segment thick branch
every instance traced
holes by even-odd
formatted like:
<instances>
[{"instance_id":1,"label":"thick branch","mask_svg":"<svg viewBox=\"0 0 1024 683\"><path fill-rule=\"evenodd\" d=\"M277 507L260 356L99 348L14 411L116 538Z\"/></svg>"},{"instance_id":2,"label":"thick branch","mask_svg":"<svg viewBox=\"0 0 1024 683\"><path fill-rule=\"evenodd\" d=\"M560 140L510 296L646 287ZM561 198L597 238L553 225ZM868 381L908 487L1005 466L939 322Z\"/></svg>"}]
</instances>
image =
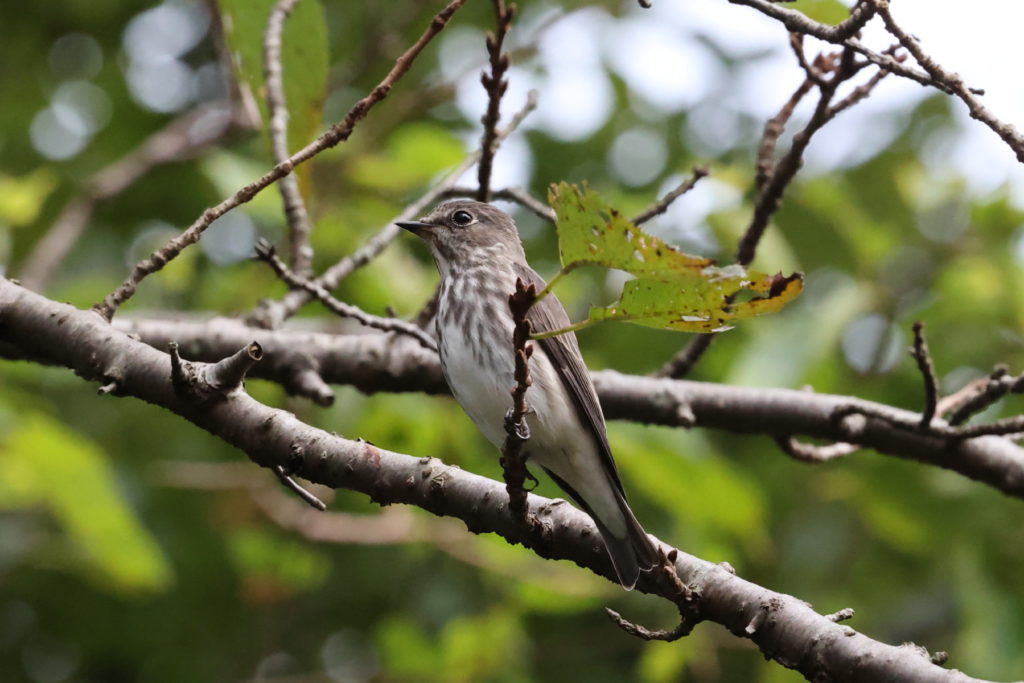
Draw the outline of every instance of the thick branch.
<instances>
[{"instance_id":1,"label":"thick branch","mask_svg":"<svg viewBox=\"0 0 1024 683\"><path fill-rule=\"evenodd\" d=\"M312 482L363 492L379 504L411 503L439 515L458 517L475 533L496 532L513 543L526 543L543 557L570 560L614 582L614 574L590 517L565 503L528 495L529 513L542 521L535 530L516 523L506 511L502 484L425 457L414 457L381 449L364 442L345 439L304 424L292 414L265 406L241 391L230 392L222 400L199 407L173 388L169 356L115 331L98 315L45 299L0 278L0 335L5 343L27 348L75 371L86 380L104 381L116 370L122 392L172 411L247 453L254 462L266 467L284 467ZM723 625L738 637L750 639L769 657L813 680L849 681L892 680L967 682L978 680L934 665L917 648L891 646L873 640L814 611L804 601L747 582L724 568L663 545L662 551L673 556L677 576L701 597L702 616ZM659 594L666 589L657 578L642 574L637 590Z\"/></svg>"},{"instance_id":2,"label":"thick branch","mask_svg":"<svg viewBox=\"0 0 1024 683\"><path fill-rule=\"evenodd\" d=\"M606 370L592 374L606 417L676 427L708 427L733 432L783 437L797 435L835 442L848 442L886 454L950 469L1015 497L1024 498L1024 450L1008 439L993 436L955 441L897 427L885 420L851 416L839 421L834 419L835 410L850 406L904 420L919 421L919 414L885 405L843 396L784 389L732 387L712 383L633 376ZM326 383L352 385L365 392L388 391L447 392L436 354L421 349L414 341L370 334L341 336L295 330L260 331L234 320L218 318L207 322L183 322L150 320L118 321L115 326L163 349L169 339L179 339L184 356L216 361L254 339L264 347L266 359L254 368L252 375L278 381L287 376L288 363L274 361L278 352L314 359Z\"/></svg>"}]
</instances>

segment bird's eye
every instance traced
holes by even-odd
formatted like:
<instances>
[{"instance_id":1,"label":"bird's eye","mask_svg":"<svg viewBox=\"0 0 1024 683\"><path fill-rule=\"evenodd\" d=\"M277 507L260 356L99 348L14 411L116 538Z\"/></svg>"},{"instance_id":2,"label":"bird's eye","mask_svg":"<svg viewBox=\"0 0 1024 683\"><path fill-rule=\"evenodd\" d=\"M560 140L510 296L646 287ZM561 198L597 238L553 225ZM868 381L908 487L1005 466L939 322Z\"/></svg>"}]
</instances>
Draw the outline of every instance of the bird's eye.
<instances>
[{"instance_id":1,"label":"bird's eye","mask_svg":"<svg viewBox=\"0 0 1024 683\"><path fill-rule=\"evenodd\" d=\"M473 220L473 216L468 212L464 210L458 210L452 216L452 221L459 226L468 226Z\"/></svg>"}]
</instances>

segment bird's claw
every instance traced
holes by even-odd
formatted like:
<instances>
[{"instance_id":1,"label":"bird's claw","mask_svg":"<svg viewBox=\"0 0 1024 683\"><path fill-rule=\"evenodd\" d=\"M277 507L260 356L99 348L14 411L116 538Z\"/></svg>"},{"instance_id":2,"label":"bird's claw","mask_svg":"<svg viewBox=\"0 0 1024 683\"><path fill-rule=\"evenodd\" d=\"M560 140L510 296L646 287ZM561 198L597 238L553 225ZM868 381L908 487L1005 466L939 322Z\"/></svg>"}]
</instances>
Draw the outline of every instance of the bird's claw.
<instances>
[{"instance_id":1,"label":"bird's claw","mask_svg":"<svg viewBox=\"0 0 1024 683\"><path fill-rule=\"evenodd\" d=\"M515 420L515 412L512 408L506 411L504 418L505 433L512 434L521 441L527 441L530 437L530 431L525 419Z\"/></svg>"}]
</instances>

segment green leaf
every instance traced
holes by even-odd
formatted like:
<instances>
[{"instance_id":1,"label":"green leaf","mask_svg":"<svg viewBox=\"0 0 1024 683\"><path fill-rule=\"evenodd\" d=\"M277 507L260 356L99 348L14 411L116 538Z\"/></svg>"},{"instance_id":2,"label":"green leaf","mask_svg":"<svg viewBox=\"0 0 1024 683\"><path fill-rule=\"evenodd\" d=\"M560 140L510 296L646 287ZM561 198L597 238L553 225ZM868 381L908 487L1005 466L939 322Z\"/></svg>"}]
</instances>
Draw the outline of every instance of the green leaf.
<instances>
[{"instance_id":1,"label":"green leaf","mask_svg":"<svg viewBox=\"0 0 1024 683\"><path fill-rule=\"evenodd\" d=\"M285 21L281 46L282 74L286 101L289 113L288 134L288 150L300 149L312 140L320 125L328 72L328 46L322 6L319 0L300 0ZM269 15L276 0L218 0L228 46L240 80L248 85L258 102L264 121L268 120L265 98L266 94L263 72L263 39Z\"/></svg>"},{"instance_id":2,"label":"green leaf","mask_svg":"<svg viewBox=\"0 0 1024 683\"><path fill-rule=\"evenodd\" d=\"M626 282L620 300L608 307L592 307L587 322L619 320L661 329L692 332L715 332L728 329L733 321L778 311L802 292L803 275L768 275L733 265L721 268L708 259L690 255L641 230L620 213L606 204L600 196L585 185L582 190L564 183L552 187L549 200L556 213L562 274L582 265L597 265L626 271L639 277ZM742 299L744 293L761 295Z\"/></svg>"},{"instance_id":3,"label":"green leaf","mask_svg":"<svg viewBox=\"0 0 1024 683\"><path fill-rule=\"evenodd\" d=\"M602 198L585 184L582 189L563 182L553 186L549 192L549 203L555 211L561 262L565 271L584 265L594 265L623 270L638 276L670 277L691 275L696 270L712 265L712 260L689 255L638 228L627 218L606 204Z\"/></svg>"},{"instance_id":4,"label":"green leaf","mask_svg":"<svg viewBox=\"0 0 1024 683\"><path fill-rule=\"evenodd\" d=\"M49 511L72 543L73 551L60 559L82 563L90 575L101 579L126 592L148 592L166 589L172 581L171 570L155 541L141 524L118 490L102 451L89 440L43 414L29 413L20 417L19 426L0 446L0 508L40 507Z\"/></svg>"}]
</instances>

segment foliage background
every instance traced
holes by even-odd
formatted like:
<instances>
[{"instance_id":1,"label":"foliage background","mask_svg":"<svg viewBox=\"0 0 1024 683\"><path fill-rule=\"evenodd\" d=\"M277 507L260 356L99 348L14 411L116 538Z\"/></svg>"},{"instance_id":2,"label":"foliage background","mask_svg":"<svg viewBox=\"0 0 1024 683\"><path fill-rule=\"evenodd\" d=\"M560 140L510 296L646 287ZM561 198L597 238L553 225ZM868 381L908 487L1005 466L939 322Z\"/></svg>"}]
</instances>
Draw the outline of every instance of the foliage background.
<instances>
[{"instance_id":1,"label":"foliage background","mask_svg":"<svg viewBox=\"0 0 1024 683\"><path fill-rule=\"evenodd\" d=\"M438 543L435 519L413 509L411 540L395 544L313 542L270 521L246 482L273 479L247 464L199 471L210 491L180 484L189 463L243 463L240 454L171 415L141 403L104 397L66 371L7 362L0 367L0 678L7 681L494 680L790 681L798 678L710 623L677 644L645 643L626 637L600 615L605 604L644 624L672 623L664 606L492 538L458 534ZM634 508L648 530L710 561L728 561L747 579L810 601L823 613L854 606L858 630L888 642L912 641L951 653L951 665L983 678L1018 679L1024 671L1024 529L1018 502L952 473L865 452L818 468L789 460L767 438L611 424L610 435ZM1024 305L1019 258L1024 216L1008 185L980 191L953 171L935 172L934 148L960 129L947 98L897 101L843 134L858 137L883 120L892 139L799 175L759 252L755 268L808 273L805 295L780 315L747 322L719 339L692 377L741 385L802 387L918 408L922 394L919 376L904 352L912 320L924 319L947 392L1003 362L1020 370ZM700 50L714 85L688 101L684 63L646 64L665 78L649 93L606 47L615 37L635 38L644 15L632 3L526 3L513 29L514 65L505 116L520 106L526 81L540 88L542 110L500 150L497 185L519 182L541 197L550 182L588 180L628 214L644 207L698 163L710 162L713 175L652 228L685 248L728 262L748 218L754 150L764 119L728 104L765 52L730 52L711 35L668 25L681 44ZM217 64L218 21L205 5L174 2L146 7L122 0L65 0L0 8L0 260L12 274L86 177L127 152L179 111L226 93L227 74ZM492 25L489 2L471 2L349 142L319 157L303 179L313 215L318 268L350 252L476 144L484 95L473 82L485 59L482 33ZM242 131L194 160L157 167L121 196L99 205L88 231L51 283L47 295L85 307L104 296L136 260L271 163L265 135ZM288 398L279 387L252 380L250 392L318 426L402 452L436 457L499 478L496 455L450 398L414 395L364 395L342 387L330 409ZM245 259L256 236L281 237L280 199L272 190L212 227L204 241L143 286L125 314L163 309L239 314L284 290L264 266ZM377 81L438 8L412 0L386 3L323 3L325 54L315 32L302 34L314 88L320 63L328 86L322 120L332 122ZM373 312L415 313L431 293L436 274L421 245L402 239L343 283L338 295ZM654 370L686 341L684 335L607 324L580 333L589 366L641 373ZM556 270L554 231L530 214L515 210L531 261L542 274ZM576 273L559 293L577 319L616 288L596 273ZM558 98L565 77L607 84L611 104L602 120ZM188 70L188 92L173 100L173 77L143 69L160 51ZM767 75L786 85L762 106L771 113L801 78L795 65ZM358 495L339 492L331 509L368 516L381 511ZM68 133L64 145L33 142L33 128L60 142L47 120ZM316 131L318 118L294 116L292 132ZM741 9L705 2L699 11L739 16ZM775 55L786 54L784 31L772 24ZM831 2L803 2L809 11L835 11ZM565 31L597 21L603 34ZM990 418L1020 410L1012 401L992 410ZM842 144L823 135L811 147ZM163 86L145 96L149 78Z\"/></svg>"}]
</instances>

